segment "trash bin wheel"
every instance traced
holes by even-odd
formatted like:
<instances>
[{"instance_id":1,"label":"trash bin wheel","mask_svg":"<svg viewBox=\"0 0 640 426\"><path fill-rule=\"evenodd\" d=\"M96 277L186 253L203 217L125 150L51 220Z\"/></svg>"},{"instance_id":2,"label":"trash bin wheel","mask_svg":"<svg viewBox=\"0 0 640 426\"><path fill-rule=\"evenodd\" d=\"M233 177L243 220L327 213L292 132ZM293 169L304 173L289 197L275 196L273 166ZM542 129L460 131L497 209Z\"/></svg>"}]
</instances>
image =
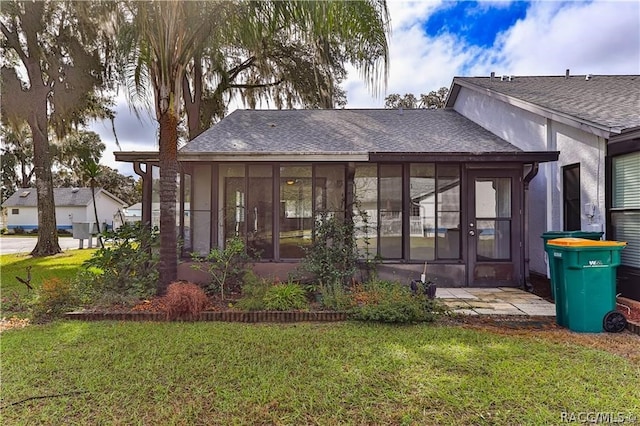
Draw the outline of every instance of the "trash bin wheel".
<instances>
[{"instance_id":1,"label":"trash bin wheel","mask_svg":"<svg viewBox=\"0 0 640 426\"><path fill-rule=\"evenodd\" d=\"M607 313L604 318L603 322L603 326L604 330L608 332L617 333L623 331L626 327L627 321L624 315L619 312L614 310Z\"/></svg>"}]
</instances>

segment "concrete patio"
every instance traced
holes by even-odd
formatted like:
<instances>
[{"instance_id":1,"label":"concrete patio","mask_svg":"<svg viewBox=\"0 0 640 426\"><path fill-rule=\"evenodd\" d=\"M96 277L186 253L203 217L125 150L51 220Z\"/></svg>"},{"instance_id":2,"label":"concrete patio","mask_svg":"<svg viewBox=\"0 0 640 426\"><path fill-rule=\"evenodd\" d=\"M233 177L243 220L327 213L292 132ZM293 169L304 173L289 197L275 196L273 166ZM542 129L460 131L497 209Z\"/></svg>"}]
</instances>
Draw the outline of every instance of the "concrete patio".
<instances>
[{"instance_id":1,"label":"concrete patio","mask_svg":"<svg viewBox=\"0 0 640 426\"><path fill-rule=\"evenodd\" d=\"M532 316L555 316L555 305L548 301L534 294L516 288L501 287L497 288L438 288L435 295L455 313L469 315L509 315Z\"/></svg>"}]
</instances>

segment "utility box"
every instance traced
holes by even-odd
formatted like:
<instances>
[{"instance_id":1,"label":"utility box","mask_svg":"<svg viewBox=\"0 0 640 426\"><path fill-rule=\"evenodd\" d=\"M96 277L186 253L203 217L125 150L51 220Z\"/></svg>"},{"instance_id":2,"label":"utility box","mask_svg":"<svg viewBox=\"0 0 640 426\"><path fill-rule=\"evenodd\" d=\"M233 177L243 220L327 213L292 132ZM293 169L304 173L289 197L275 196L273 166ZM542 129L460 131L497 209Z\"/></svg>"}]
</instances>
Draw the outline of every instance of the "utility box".
<instances>
[{"instance_id":1,"label":"utility box","mask_svg":"<svg viewBox=\"0 0 640 426\"><path fill-rule=\"evenodd\" d=\"M92 248L92 237L98 233L98 229L96 224L92 222L72 222L72 235L74 239L80 239L79 248L82 249L83 247L83 240L88 239L89 243L87 247Z\"/></svg>"},{"instance_id":2,"label":"utility box","mask_svg":"<svg viewBox=\"0 0 640 426\"><path fill-rule=\"evenodd\" d=\"M608 241L596 241L580 238L559 238L548 241L550 261L554 266L556 285L556 319L558 324L577 332L589 332L598 333L604 330L606 317L616 309L616 269L620 262L620 256L622 249L626 246L626 242Z\"/></svg>"}]
</instances>

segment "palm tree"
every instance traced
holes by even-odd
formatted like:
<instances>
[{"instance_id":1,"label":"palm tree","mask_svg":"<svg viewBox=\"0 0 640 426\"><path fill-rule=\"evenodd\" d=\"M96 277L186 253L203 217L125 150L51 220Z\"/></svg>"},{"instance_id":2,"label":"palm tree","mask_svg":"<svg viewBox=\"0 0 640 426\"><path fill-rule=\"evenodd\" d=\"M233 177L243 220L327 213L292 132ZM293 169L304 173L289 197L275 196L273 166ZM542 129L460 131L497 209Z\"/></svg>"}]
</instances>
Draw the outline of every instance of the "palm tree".
<instances>
[{"instance_id":1,"label":"palm tree","mask_svg":"<svg viewBox=\"0 0 640 426\"><path fill-rule=\"evenodd\" d=\"M175 1L166 2L131 2L123 3L125 18L120 27L120 48L129 64L125 72L130 93L144 96L145 85L149 83L153 91L155 115L160 127L159 136L160 198L160 279L158 285L158 294L165 294L168 285L177 278L176 181L178 169L177 153L178 139L178 124L181 113L182 97L181 84L187 66L206 38L205 21L201 19L200 9L192 3Z\"/></svg>"},{"instance_id":2,"label":"palm tree","mask_svg":"<svg viewBox=\"0 0 640 426\"><path fill-rule=\"evenodd\" d=\"M240 2L121 2L123 20L119 24L119 49L123 57L125 83L132 99L145 97L145 87L152 87L155 113L160 126L159 143L160 187L160 277L158 293L163 294L171 281L177 278L176 195L178 124L184 104L188 107L188 123L191 136L200 132L202 120L210 120L211 116L224 107L220 93L231 89L240 90L251 105L257 98L281 97L295 99L285 93L301 93L303 85L292 84L288 91L267 91L285 81L265 59L270 53L270 38L293 39L299 46L310 45L310 69L312 84L304 86L305 94L324 87L319 96L321 106L333 106L334 97L332 72L340 63L349 62L359 67L363 75L375 90L380 79L386 79L388 50L386 38L388 31L386 1L381 0L319 2L302 1ZM224 61L227 54L236 48L250 54L247 60L230 65ZM204 80L220 82L213 90L213 108L203 102L205 95ZM250 82L238 83L232 82L244 71L248 72ZM277 81L257 82L257 76L268 79L275 77ZM384 61L383 73L379 66L380 60Z\"/></svg>"},{"instance_id":3,"label":"palm tree","mask_svg":"<svg viewBox=\"0 0 640 426\"><path fill-rule=\"evenodd\" d=\"M101 174L101 168L99 164L92 158L85 158L82 162L81 168L84 179L88 181L91 189L94 213L95 220L98 230L98 243L100 247L103 247L103 244L101 236L100 222L98 217L96 201L95 194L96 183Z\"/></svg>"}]
</instances>

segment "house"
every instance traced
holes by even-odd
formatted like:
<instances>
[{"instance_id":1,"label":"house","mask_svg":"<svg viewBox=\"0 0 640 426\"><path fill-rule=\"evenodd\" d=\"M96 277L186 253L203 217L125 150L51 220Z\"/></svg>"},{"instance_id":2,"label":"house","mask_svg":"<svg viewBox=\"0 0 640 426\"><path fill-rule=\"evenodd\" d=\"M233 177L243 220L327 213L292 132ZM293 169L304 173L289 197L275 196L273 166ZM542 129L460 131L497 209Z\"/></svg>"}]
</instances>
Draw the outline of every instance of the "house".
<instances>
[{"instance_id":1,"label":"house","mask_svg":"<svg viewBox=\"0 0 640 426\"><path fill-rule=\"evenodd\" d=\"M123 210L123 218L126 223L134 223L142 221L142 203L136 203Z\"/></svg>"},{"instance_id":2,"label":"house","mask_svg":"<svg viewBox=\"0 0 640 426\"><path fill-rule=\"evenodd\" d=\"M622 263L618 270L618 293L640 300L640 184L640 75L571 75L568 69L564 76L532 77L513 76L461 77L454 78L446 106L499 137L525 151L560 151L558 161L541 163L538 175L529 184L529 208L527 225L530 238L528 269L533 273L546 274L546 266L542 242L539 237L544 231L603 231L606 239L629 242L622 252Z\"/></svg>"},{"instance_id":3,"label":"house","mask_svg":"<svg viewBox=\"0 0 640 426\"><path fill-rule=\"evenodd\" d=\"M443 286L525 285L530 275L547 275L547 264L540 235L551 230L605 232L605 238L627 242L618 271L618 291L629 297L640 299L640 184L640 98L640 76L569 75L562 76L538 77L507 76L455 77L444 110L348 110L236 111L180 149L180 197L177 221L186 252L205 253L237 234L263 255L256 268L265 273L297 264L311 238L316 217L323 211L354 215L360 247L366 246L384 260L378 270L398 277L415 277L427 260L430 274ZM157 193L157 152L117 152L116 160L132 162L144 182L143 221L152 222L151 195ZM186 262L179 273L188 274Z\"/></svg>"},{"instance_id":4,"label":"house","mask_svg":"<svg viewBox=\"0 0 640 426\"><path fill-rule=\"evenodd\" d=\"M94 211L92 193L90 188L54 188L54 199L57 229L71 231L74 223L95 223L95 215ZM2 208L7 210L7 227L10 233L20 229L27 232L31 232L37 229L38 225L37 206L37 190L32 188L19 189L2 204ZM127 205L127 204L104 189L96 188L95 196L99 222L113 227L114 216Z\"/></svg>"},{"instance_id":5,"label":"house","mask_svg":"<svg viewBox=\"0 0 640 426\"><path fill-rule=\"evenodd\" d=\"M316 219L323 213L354 216L361 256L381 256L380 275L405 279L419 276L426 260L429 264L428 274L446 286L523 286L527 273L525 267L527 186L536 176L540 164L557 160L559 153L552 150L524 150L483 128L454 110L364 110L237 110L181 148L177 156L181 165L178 216L179 237L186 252L204 254L214 247L222 247L229 238L240 235L250 248L262 254L255 270L265 274L280 274L297 266L311 240ZM143 179L143 222L153 222L152 203L157 192L158 154L153 152L115 152L116 160L132 162L136 171ZM194 273L186 261L179 265L180 279Z\"/></svg>"}]
</instances>

